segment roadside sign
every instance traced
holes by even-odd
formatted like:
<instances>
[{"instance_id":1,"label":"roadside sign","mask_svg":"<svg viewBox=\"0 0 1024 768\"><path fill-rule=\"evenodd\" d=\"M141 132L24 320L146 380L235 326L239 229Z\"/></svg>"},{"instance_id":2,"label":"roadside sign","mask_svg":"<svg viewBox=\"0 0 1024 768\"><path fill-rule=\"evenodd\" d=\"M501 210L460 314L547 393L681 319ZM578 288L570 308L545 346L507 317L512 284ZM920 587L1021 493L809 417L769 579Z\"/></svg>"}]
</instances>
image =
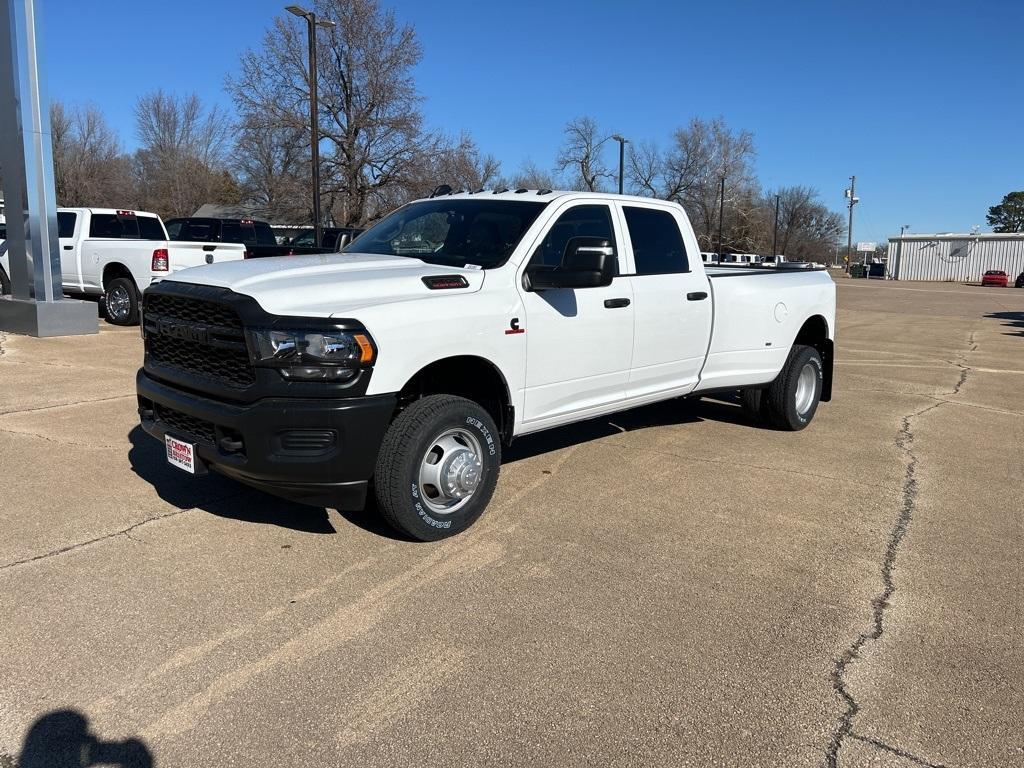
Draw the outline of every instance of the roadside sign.
<instances>
[{"instance_id":1,"label":"roadside sign","mask_svg":"<svg viewBox=\"0 0 1024 768\"><path fill-rule=\"evenodd\" d=\"M856 248L857 252L874 252L876 249L876 243L872 242L858 242Z\"/></svg>"}]
</instances>

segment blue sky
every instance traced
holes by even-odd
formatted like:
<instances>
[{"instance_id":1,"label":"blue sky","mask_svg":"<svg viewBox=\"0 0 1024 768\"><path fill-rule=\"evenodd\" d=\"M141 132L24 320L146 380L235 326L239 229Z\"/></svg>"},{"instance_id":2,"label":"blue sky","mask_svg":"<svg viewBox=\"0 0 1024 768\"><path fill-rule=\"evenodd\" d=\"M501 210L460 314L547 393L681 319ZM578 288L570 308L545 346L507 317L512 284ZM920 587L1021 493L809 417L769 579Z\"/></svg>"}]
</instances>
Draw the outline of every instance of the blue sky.
<instances>
[{"instance_id":1,"label":"blue sky","mask_svg":"<svg viewBox=\"0 0 1024 768\"><path fill-rule=\"evenodd\" d=\"M857 174L856 239L882 241L909 223L913 232L962 231L985 223L986 210L1010 190L1024 189L1024 109L1019 52L1024 20L1023 0L754 1L520 0L383 0L417 30L425 55L416 75L429 125L455 134L465 129L512 174L526 157L543 168L552 165L567 119L590 113L604 127L636 141L667 142L674 128L695 117L723 116L729 125L753 131L758 151L757 170L764 186L804 184L819 188L826 203L841 211L848 175ZM228 104L222 84L246 48L259 45L264 30L287 0L147 0L130 4L93 0L36 0L44 12L46 57L51 96L68 101L90 101L101 107L130 149L134 144L132 106L138 95L157 86Z\"/></svg>"}]
</instances>

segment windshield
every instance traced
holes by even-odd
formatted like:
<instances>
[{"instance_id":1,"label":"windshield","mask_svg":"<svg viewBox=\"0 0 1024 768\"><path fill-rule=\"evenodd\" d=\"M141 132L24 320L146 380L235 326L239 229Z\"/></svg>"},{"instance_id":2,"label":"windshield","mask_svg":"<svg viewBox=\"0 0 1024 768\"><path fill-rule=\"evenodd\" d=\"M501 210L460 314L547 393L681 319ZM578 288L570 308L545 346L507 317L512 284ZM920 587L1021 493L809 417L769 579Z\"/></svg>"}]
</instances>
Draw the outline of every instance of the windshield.
<instances>
[{"instance_id":1,"label":"windshield","mask_svg":"<svg viewBox=\"0 0 1024 768\"><path fill-rule=\"evenodd\" d=\"M344 250L376 254L413 257L430 263L461 267L471 265L487 269L501 266L509 257L526 231L548 202L497 200L487 200L484 194L475 199L458 199L442 198L413 203L396 211L363 233Z\"/></svg>"}]
</instances>

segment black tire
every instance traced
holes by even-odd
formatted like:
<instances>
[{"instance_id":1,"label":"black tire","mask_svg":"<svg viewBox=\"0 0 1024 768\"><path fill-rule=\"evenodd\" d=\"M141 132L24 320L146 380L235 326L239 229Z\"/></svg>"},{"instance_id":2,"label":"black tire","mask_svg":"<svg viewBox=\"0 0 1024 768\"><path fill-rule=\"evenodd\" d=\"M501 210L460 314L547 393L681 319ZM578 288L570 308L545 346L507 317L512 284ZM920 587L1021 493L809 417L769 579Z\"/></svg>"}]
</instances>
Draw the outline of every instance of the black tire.
<instances>
[{"instance_id":1,"label":"black tire","mask_svg":"<svg viewBox=\"0 0 1024 768\"><path fill-rule=\"evenodd\" d=\"M767 413L772 425L781 430L796 431L804 429L813 418L821 396L823 380L823 368L819 353L812 347L794 344L780 373L764 392L767 403ZM806 387L813 384L813 391L809 393ZM806 377L801 385L802 374Z\"/></svg>"},{"instance_id":2,"label":"black tire","mask_svg":"<svg viewBox=\"0 0 1024 768\"><path fill-rule=\"evenodd\" d=\"M386 432L377 460L374 477L375 491L379 509L386 522L396 530L420 541L435 541L452 536L470 527L484 511L494 492L501 464L501 447L498 429L487 411L473 401L449 395L430 395L414 402L396 417ZM465 498L450 498L435 485L424 485L423 474L431 466L476 466L477 461L479 468L467 470L473 489L467 492L463 486L453 486L456 493L469 493ZM442 448L438 440L452 445L459 444L449 451ZM451 505L451 512L439 508L445 504ZM435 461L429 462L428 451ZM478 479L472 480L474 470Z\"/></svg>"},{"instance_id":3,"label":"black tire","mask_svg":"<svg viewBox=\"0 0 1024 768\"><path fill-rule=\"evenodd\" d=\"M10 280L2 266L0 268L0 295L10 295L12 290Z\"/></svg>"},{"instance_id":4,"label":"black tire","mask_svg":"<svg viewBox=\"0 0 1024 768\"><path fill-rule=\"evenodd\" d=\"M105 316L108 323L121 326L130 326L138 323L140 299L137 288L133 280L126 278L115 278L107 283L102 299Z\"/></svg>"},{"instance_id":5,"label":"black tire","mask_svg":"<svg viewBox=\"0 0 1024 768\"><path fill-rule=\"evenodd\" d=\"M767 411L767 403L766 390L762 388L745 388L740 391L740 401L741 407L746 416L754 423L758 425L767 426L771 426L771 420Z\"/></svg>"}]
</instances>

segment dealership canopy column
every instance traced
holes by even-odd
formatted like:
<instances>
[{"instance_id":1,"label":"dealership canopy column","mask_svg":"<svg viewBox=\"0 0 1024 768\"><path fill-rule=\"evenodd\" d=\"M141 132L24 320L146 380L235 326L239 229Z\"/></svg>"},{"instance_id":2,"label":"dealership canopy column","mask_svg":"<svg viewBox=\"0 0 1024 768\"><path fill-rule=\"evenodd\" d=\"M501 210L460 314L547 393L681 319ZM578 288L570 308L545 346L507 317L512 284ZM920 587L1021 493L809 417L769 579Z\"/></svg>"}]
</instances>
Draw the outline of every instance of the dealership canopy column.
<instances>
[{"instance_id":1,"label":"dealership canopy column","mask_svg":"<svg viewBox=\"0 0 1024 768\"><path fill-rule=\"evenodd\" d=\"M97 308L96 304L64 299L62 289L49 111L40 63L38 21L33 0L3 0L0 10L0 162L7 221L7 239L0 247L7 250L11 282L11 297L0 297L0 330L39 336L71 335L97 332Z\"/></svg>"}]
</instances>

